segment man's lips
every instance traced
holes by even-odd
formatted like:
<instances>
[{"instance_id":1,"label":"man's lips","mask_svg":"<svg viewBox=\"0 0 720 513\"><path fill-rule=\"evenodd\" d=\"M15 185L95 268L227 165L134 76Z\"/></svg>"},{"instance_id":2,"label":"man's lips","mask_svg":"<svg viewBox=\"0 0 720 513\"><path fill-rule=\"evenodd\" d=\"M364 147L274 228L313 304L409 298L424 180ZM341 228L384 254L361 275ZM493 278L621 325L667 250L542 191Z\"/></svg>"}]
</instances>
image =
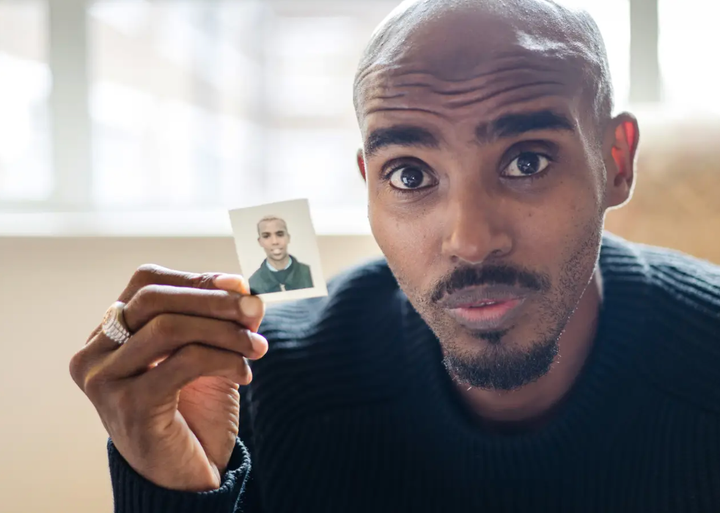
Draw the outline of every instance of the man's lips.
<instances>
[{"instance_id":1,"label":"man's lips","mask_svg":"<svg viewBox=\"0 0 720 513\"><path fill-rule=\"evenodd\" d=\"M472 330L487 331L500 329L505 326L522 311L520 306L524 303L530 292L516 287L500 286L492 286L480 288L475 287L464 289L443 298L439 303L451 317L464 327Z\"/></svg>"}]
</instances>

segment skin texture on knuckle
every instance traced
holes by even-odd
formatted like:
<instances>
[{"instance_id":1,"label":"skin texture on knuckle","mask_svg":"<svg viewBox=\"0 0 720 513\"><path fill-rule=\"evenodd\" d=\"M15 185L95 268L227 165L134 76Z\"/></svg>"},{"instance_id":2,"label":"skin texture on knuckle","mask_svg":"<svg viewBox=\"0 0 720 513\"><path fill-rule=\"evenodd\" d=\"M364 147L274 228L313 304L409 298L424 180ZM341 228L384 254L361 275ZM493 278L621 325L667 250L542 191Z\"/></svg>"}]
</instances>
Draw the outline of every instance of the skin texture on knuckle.
<instances>
[{"instance_id":1,"label":"skin texture on knuckle","mask_svg":"<svg viewBox=\"0 0 720 513\"><path fill-rule=\"evenodd\" d=\"M126 387L117 391L112 397L111 406L116 411L125 413L134 412L138 409L138 396L143 395L134 393L130 387Z\"/></svg>"},{"instance_id":2,"label":"skin texture on knuckle","mask_svg":"<svg viewBox=\"0 0 720 513\"><path fill-rule=\"evenodd\" d=\"M212 371L213 375L220 377L225 378L238 385L248 385L252 379L252 372L245 358L239 355L229 355L230 357L222 361L222 365Z\"/></svg>"},{"instance_id":3,"label":"skin texture on knuckle","mask_svg":"<svg viewBox=\"0 0 720 513\"><path fill-rule=\"evenodd\" d=\"M70 361L69 366L69 371L72 378L75 383L84 391L85 380L84 376L83 351L81 350L74 354Z\"/></svg>"},{"instance_id":4,"label":"skin texture on knuckle","mask_svg":"<svg viewBox=\"0 0 720 513\"><path fill-rule=\"evenodd\" d=\"M243 356L218 349L214 349L197 344L190 344L177 351L172 358L172 372L185 376L192 381L202 376L222 376L241 384L249 383L250 370Z\"/></svg>"},{"instance_id":5,"label":"skin texture on knuckle","mask_svg":"<svg viewBox=\"0 0 720 513\"><path fill-rule=\"evenodd\" d=\"M228 348L237 348L244 355L251 355L255 353L250 340L250 330L243 327L239 327L235 324L230 322L224 322L222 330L222 335L227 341Z\"/></svg>"},{"instance_id":6,"label":"skin texture on knuckle","mask_svg":"<svg viewBox=\"0 0 720 513\"><path fill-rule=\"evenodd\" d=\"M205 305L209 305L210 315L218 319L224 319L228 322L234 322L242 325L246 317L243 313L240 303L241 296L236 293L223 290L207 290L202 292L195 292L194 295L198 301L204 301Z\"/></svg>"},{"instance_id":7,"label":"skin texture on knuckle","mask_svg":"<svg viewBox=\"0 0 720 513\"><path fill-rule=\"evenodd\" d=\"M164 268L161 267L155 264L143 264L137 268L131 277L125 289L118 299L126 303L130 301L135 294L143 287L158 282Z\"/></svg>"},{"instance_id":8,"label":"skin texture on knuckle","mask_svg":"<svg viewBox=\"0 0 720 513\"><path fill-rule=\"evenodd\" d=\"M161 273L164 269L163 267L156 264L150 263L146 263L141 265L137 268L135 272L135 276L142 277L148 277L155 276Z\"/></svg>"},{"instance_id":9,"label":"skin texture on knuckle","mask_svg":"<svg viewBox=\"0 0 720 513\"><path fill-rule=\"evenodd\" d=\"M106 375L106 361L92 356L88 350L88 344L71 357L69 367L70 375L76 384L91 400L102 393L110 381Z\"/></svg>"},{"instance_id":10,"label":"skin texture on knuckle","mask_svg":"<svg viewBox=\"0 0 720 513\"><path fill-rule=\"evenodd\" d=\"M195 288L204 289L214 289L215 287L213 281L216 275L215 273L204 273L202 274L190 275L188 279L188 286Z\"/></svg>"},{"instance_id":11,"label":"skin texture on knuckle","mask_svg":"<svg viewBox=\"0 0 720 513\"><path fill-rule=\"evenodd\" d=\"M152 403L150 399L152 396L141 390L131 382L127 382L124 386L112 391L107 394L103 407L98 409L103 417L103 421L111 436L116 437L120 436L130 439L138 439L137 433L141 433L151 421Z\"/></svg>"},{"instance_id":12,"label":"skin texture on knuckle","mask_svg":"<svg viewBox=\"0 0 720 513\"><path fill-rule=\"evenodd\" d=\"M155 283L157 276L161 273L163 268L155 264L148 264L150 263L141 265L137 268L131 279L131 284L134 284L138 289L145 285Z\"/></svg>"},{"instance_id":13,"label":"skin texture on knuckle","mask_svg":"<svg viewBox=\"0 0 720 513\"><path fill-rule=\"evenodd\" d=\"M149 284L140 288L134 297L133 300L139 303L143 306L149 306L153 305L160 300L166 288L164 286L157 284Z\"/></svg>"},{"instance_id":14,"label":"skin texture on knuckle","mask_svg":"<svg viewBox=\"0 0 720 513\"><path fill-rule=\"evenodd\" d=\"M111 390L110 381L101 365L96 365L87 372L82 378L82 384L81 388L88 398L94 403L102 402L109 391Z\"/></svg>"},{"instance_id":15,"label":"skin texture on knuckle","mask_svg":"<svg viewBox=\"0 0 720 513\"><path fill-rule=\"evenodd\" d=\"M198 344L193 343L180 348L170 359L171 370L176 374L193 378L200 376L210 368L210 362L208 358L208 349Z\"/></svg>"},{"instance_id":16,"label":"skin texture on knuckle","mask_svg":"<svg viewBox=\"0 0 720 513\"><path fill-rule=\"evenodd\" d=\"M199 361L203 360L206 356L205 352L209 349L197 344L193 343L185 346L178 350L174 358L177 365L183 368L190 366Z\"/></svg>"},{"instance_id":17,"label":"skin texture on knuckle","mask_svg":"<svg viewBox=\"0 0 720 513\"><path fill-rule=\"evenodd\" d=\"M235 376L236 382L240 385L248 385L252 380L252 372L248 363L244 358L238 358L238 359L235 371Z\"/></svg>"},{"instance_id":18,"label":"skin texture on knuckle","mask_svg":"<svg viewBox=\"0 0 720 513\"><path fill-rule=\"evenodd\" d=\"M143 286L139 289L125 307L125 319L128 323L128 326L131 331L136 331L140 326L132 325L135 320L148 318L147 312L151 312L159 309L167 293L167 287L155 284L152 284Z\"/></svg>"},{"instance_id":19,"label":"skin texture on knuckle","mask_svg":"<svg viewBox=\"0 0 720 513\"><path fill-rule=\"evenodd\" d=\"M155 317L146 324L147 334L150 340L159 341L165 341L172 342L177 340L181 330L178 325L179 319L175 316L171 314L162 314Z\"/></svg>"}]
</instances>

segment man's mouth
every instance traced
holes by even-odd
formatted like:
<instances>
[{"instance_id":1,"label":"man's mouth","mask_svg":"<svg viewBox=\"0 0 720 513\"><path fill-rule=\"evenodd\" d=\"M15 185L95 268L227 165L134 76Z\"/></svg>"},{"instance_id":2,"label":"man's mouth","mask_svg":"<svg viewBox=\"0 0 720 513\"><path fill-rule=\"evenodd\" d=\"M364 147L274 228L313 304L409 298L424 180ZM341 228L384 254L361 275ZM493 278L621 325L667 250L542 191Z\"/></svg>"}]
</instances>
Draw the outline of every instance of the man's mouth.
<instances>
[{"instance_id":1,"label":"man's mouth","mask_svg":"<svg viewBox=\"0 0 720 513\"><path fill-rule=\"evenodd\" d=\"M527 291L519 290L515 287L494 286L486 288L470 288L459 291L443 299L440 304L450 316L463 326L471 330L480 331L498 330L507 326L511 320L517 317L521 310L521 306L529 295Z\"/></svg>"},{"instance_id":2,"label":"man's mouth","mask_svg":"<svg viewBox=\"0 0 720 513\"><path fill-rule=\"evenodd\" d=\"M475 305L470 305L446 310L450 315L460 324L469 329L483 331L497 330L506 325L508 320L513 312L523 303L524 299L514 299L514 300L491 302Z\"/></svg>"}]
</instances>

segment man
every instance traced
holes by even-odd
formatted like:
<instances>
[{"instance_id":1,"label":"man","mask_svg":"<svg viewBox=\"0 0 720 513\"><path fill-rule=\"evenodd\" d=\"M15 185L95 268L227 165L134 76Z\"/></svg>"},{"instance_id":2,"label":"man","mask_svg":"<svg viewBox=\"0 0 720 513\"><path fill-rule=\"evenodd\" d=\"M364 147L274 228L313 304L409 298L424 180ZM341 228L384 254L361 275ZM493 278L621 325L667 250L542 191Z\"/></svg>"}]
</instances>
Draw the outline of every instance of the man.
<instances>
[{"instance_id":1,"label":"man","mask_svg":"<svg viewBox=\"0 0 720 513\"><path fill-rule=\"evenodd\" d=\"M673 252L635 245L602 233L605 212L630 198L639 128L631 114L612 115L611 88L603 43L591 18L544 0L416 0L403 3L377 30L359 67L354 99L365 146L356 158L368 187L370 224L386 259L357 269L331 282L329 299L299 302L268 311L257 334L263 306L246 293L241 278L225 275L194 275L152 267L139 269L106 322L72 361L73 377L93 402L110 434L109 455L117 511L233 512L419 512L716 512L720 505L720 268Z\"/></svg>"},{"instance_id":2,"label":"man","mask_svg":"<svg viewBox=\"0 0 720 513\"><path fill-rule=\"evenodd\" d=\"M288 245L290 241L290 235L285 221L275 216L266 216L258 222L257 228L258 232L258 242L265 251L267 257L260 266L250 278L249 283L251 291L258 294L280 292L299 289L312 288L313 284L309 266L300 262L288 253Z\"/></svg>"}]
</instances>

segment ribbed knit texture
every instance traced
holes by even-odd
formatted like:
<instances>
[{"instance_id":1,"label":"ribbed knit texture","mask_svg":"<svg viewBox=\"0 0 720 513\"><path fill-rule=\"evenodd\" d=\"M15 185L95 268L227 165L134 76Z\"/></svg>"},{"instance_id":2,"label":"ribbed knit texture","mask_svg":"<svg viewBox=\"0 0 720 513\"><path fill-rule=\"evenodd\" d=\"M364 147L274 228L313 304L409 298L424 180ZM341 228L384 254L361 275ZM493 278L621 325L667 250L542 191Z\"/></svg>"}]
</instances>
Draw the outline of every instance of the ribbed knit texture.
<instances>
[{"instance_id":1,"label":"ribbed knit texture","mask_svg":"<svg viewBox=\"0 0 720 513\"><path fill-rule=\"evenodd\" d=\"M253 364L254 382L242 392L241 437L221 490L204 494L179 493L156 488L132 471L110 444L111 472L117 512L231 513L237 499L237 510L247 513L326 512L643 512L720 513L720 268L673 252L640 246L609 236L604 238L600 261L605 292L598 334L588 361L559 414L543 428L525 434L495 435L484 432L468 417L441 363L440 343L408 303L383 260L365 265L333 281L327 298L307 300L269 310L261 330L271 344L267 356ZM243 486L249 467L245 446L253 458L248 482Z\"/></svg>"}]
</instances>

